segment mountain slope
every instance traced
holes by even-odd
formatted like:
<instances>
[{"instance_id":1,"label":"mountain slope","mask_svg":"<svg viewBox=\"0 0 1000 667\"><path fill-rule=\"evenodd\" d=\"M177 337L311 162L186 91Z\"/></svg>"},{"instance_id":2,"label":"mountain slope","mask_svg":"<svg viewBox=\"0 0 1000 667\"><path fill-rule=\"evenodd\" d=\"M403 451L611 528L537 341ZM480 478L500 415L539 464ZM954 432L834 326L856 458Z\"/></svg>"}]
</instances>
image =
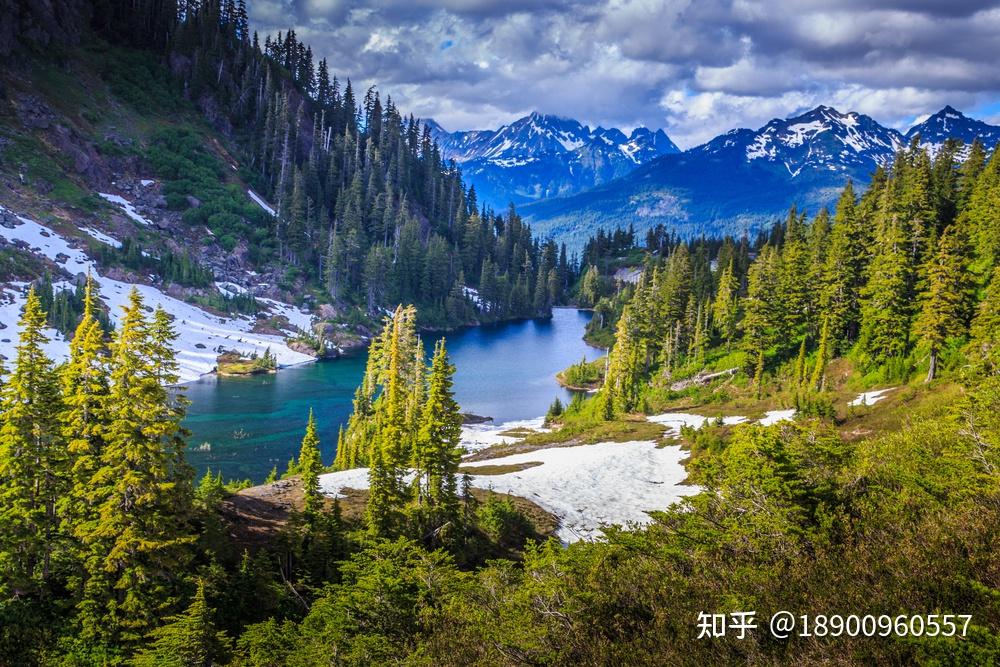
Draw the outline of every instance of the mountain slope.
<instances>
[{"instance_id":1,"label":"mountain slope","mask_svg":"<svg viewBox=\"0 0 1000 667\"><path fill-rule=\"evenodd\" d=\"M453 160L461 166L464 175L475 187L480 201L501 209L512 202L518 205L537 200L573 194L621 176L659 156L680 151L663 131L638 127L628 136L616 128L590 128L576 121L536 112L493 131L481 130L449 133L432 120L425 123L439 145L443 159Z\"/></svg>"},{"instance_id":2,"label":"mountain slope","mask_svg":"<svg viewBox=\"0 0 1000 667\"><path fill-rule=\"evenodd\" d=\"M908 130L905 137L908 142L916 136L920 136L920 144L935 154L946 140L950 138L960 140L966 144L970 144L978 138L988 150L1000 142L1000 127L990 125L977 119L969 118L949 105Z\"/></svg>"},{"instance_id":3,"label":"mountain slope","mask_svg":"<svg viewBox=\"0 0 1000 667\"><path fill-rule=\"evenodd\" d=\"M640 232L662 223L681 236L746 233L770 224L793 204L810 211L832 204L848 179L863 186L876 168L890 163L894 155L920 128L936 142L953 135L966 141L979 137L990 150L1000 138L1000 129L960 116L965 122L958 124L947 108L905 135L882 126L870 117L856 113L842 113L824 105L790 119L774 119L758 130L736 129L683 153L662 156L623 177L574 196L534 203L523 207L522 212L536 230L575 247L598 229L632 224ZM941 118L952 120L951 126L941 122Z\"/></svg>"}]
</instances>

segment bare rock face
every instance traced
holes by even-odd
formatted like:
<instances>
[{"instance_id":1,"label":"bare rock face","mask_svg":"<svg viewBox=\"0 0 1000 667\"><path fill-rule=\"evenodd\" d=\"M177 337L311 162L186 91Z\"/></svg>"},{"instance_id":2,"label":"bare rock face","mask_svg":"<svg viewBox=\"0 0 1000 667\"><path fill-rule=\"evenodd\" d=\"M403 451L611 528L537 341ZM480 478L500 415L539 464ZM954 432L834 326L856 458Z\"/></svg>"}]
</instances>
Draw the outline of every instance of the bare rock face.
<instances>
[{"instance_id":1,"label":"bare rock face","mask_svg":"<svg viewBox=\"0 0 1000 667\"><path fill-rule=\"evenodd\" d=\"M316 350L311 346L301 341L294 340L288 342L288 347L294 351L315 357L316 355Z\"/></svg>"},{"instance_id":2,"label":"bare rock face","mask_svg":"<svg viewBox=\"0 0 1000 667\"><path fill-rule=\"evenodd\" d=\"M323 320L334 320L338 315L337 309L332 304L320 304L317 310L317 316Z\"/></svg>"},{"instance_id":3,"label":"bare rock face","mask_svg":"<svg viewBox=\"0 0 1000 667\"><path fill-rule=\"evenodd\" d=\"M56 116L46 104L38 97L31 95L18 95L14 100L14 108L20 122L26 127L30 129L48 129L55 121Z\"/></svg>"}]
</instances>

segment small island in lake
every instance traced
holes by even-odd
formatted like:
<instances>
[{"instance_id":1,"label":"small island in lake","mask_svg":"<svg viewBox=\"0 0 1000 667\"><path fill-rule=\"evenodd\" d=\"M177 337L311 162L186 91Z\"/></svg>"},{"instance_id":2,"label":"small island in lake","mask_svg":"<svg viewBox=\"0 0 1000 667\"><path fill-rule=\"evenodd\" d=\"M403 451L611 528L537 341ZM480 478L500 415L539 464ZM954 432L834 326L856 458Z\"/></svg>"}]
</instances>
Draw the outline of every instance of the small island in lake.
<instances>
[{"instance_id":1,"label":"small island in lake","mask_svg":"<svg viewBox=\"0 0 1000 667\"><path fill-rule=\"evenodd\" d=\"M221 376L237 376L252 375L277 372L278 367L276 357L268 347L261 356L255 352L248 355L235 350L225 351L217 357L217 373Z\"/></svg>"}]
</instances>

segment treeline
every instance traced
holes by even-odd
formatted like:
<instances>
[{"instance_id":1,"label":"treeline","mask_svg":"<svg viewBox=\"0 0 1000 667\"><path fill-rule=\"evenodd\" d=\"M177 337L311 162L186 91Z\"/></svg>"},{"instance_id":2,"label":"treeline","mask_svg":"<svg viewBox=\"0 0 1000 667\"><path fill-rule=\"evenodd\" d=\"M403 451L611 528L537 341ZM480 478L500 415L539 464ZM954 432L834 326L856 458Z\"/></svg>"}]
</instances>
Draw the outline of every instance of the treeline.
<instances>
[{"instance_id":1,"label":"treeline","mask_svg":"<svg viewBox=\"0 0 1000 667\"><path fill-rule=\"evenodd\" d=\"M877 171L868 190L859 200L848 183L832 216L823 210L811 220L793 208L786 221L753 244L725 239L711 262L697 243L675 245L666 257L652 258L639 284L604 300L603 307L612 318L619 312L605 393L609 398L608 414L637 409L640 391L651 378L687 374L704 365L706 349L722 345L742 353L737 361L760 388L765 373L798 358L797 382L803 390L820 391L825 387L825 365L835 356L850 354L871 381L900 380L922 366L929 381L937 374L942 357L961 350L970 339L979 351L994 345L998 256L997 206L1000 201L1000 158L996 152L988 161L980 144L969 146L967 159L958 163L959 143L949 141L933 158L915 142L896 156L891 168Z\"/></svg>"}]
</instances>

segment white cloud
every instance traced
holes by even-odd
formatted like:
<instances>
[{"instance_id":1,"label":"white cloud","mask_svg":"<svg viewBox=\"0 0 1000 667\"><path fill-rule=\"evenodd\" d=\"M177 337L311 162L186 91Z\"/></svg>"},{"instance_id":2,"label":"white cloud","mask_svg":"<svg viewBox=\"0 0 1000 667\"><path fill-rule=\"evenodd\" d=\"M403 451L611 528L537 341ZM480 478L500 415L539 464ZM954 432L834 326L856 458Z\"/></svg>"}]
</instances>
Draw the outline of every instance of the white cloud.
<instances>
[{"instance_id":1,"label":"white cloud","mask_svg":"<svg viewBox=\"0 0 1000 667\"><path fill-rule=\"evenodd\" d=\"M250 4L251 20L262 33L294 28L342 79L349 77L361 88L375 83L405 111L435 119L451 129L492 127L532 110L573 117L587 124L664 127L681 147L694 145L735 126L754 126L822 103L868 114L885 123L900 126L947 104L966 109L987 107L1000 99L1000 71L994 60L1000 49L1000 11L995 2L910 0L496 0L263 0Z\"/></svg>"}]
</instances>

